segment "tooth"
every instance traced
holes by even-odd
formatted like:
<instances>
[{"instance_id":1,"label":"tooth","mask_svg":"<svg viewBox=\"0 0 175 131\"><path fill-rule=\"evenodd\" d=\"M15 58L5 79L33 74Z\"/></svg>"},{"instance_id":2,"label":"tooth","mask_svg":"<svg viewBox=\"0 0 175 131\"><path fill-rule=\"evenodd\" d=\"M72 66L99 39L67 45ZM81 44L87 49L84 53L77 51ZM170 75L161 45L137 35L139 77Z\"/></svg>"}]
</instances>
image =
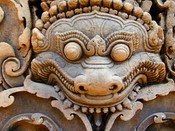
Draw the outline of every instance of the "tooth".
<instances>
[{"instance_id":1,"label":"tooth","mask_svg":"<svg viewBox=\"0 0 175 131\"><path fill-rule=\"evenodd\" d=\"M126 108L131 110L132 109L132 105L131 101L127 98L126 99L123 103L123 106Z\"/></svg>"},{"instance_id":2,"label":"tooth","mask_svg":"<svg viewBox=\"0 0 175 131\"><path fill-rule=\"evenodd\" d=\"M103 112L106 113L108 113L109 109L107 108L103 108Z\"/></svg>"},{"instance_id":3,"label":"tooth","mask_svg":"<svg viewBox=\"0 0 175 131\"><path fill-rule=\"evenodd\" d=\"M149 64L151 63L147 62L146 61L145 66L149 67L151 65Z\"/></svg>"},{"instance_id":4,"label":"tooth","mask_svg":"<svg viewBox=\"0 0 175 131\"><path fill-rule=\"evenodd\" d=\"M136 98L137 94L136 92L132 91L130 95L129 96L130 99L133 100Z\"/></svg>"},{"instance_id":5,"label":"tooth","mask_svg":"<svg viewBox=\"0 0 175 131\"><path fill-rule=\"evenodd\" d=\"M101 108L96 108L96 113L101 113Z\"/></svg>"},{"instance_id":6,"label":"tooth","mask_svg":"<svg viewBox=\"0 0 175 131\"><path fill-rule=\"evenodd\" d=\"M63 83L64 79L64 78L62 78L61 80Z\"/></svg>"},{"instance_id":7,"label":"tooth","mask_svg":"<svg viewBox=\"0 0 175 131\"><path fill-rule=\"evenodd\" d=\"M129 79L129 83L131 83L132 79L130 75Z\"/></svg>"},{"instance_id":8,"label":"tooth","mask_svg":"<svg viewBox=\"0 0 175 131\"><path fill-rule=\"evenodd\" d=\"M56 92L59 92L61 89L60 90L59 86L55 85L54 87Z\"/></svg>"},{"instance_id":9,"label":"tooth","mask_svg":"<svg viewBox=\"0 0 175 131\"><path fill-rule=\"evenodd\" d=\"M114 107L110 107L110 111L113 112L117 111L116 110L116 108Z\"/></svg>"},{"instance_id":10,"label":"tooth","mask_svg":"<svg viewBox=\"0 0 175 131\"><path fill-rule=\"evenodd\" d=\"M67 81L65 84L66 87L70 88L69 84L68 83Z\"/></svg>"},{"instance_id":11,"label":"tooth","mask_svg":"<svg viewBox=\"0 0 175 131\"><path fill-rule=\"evenodd\" d=\"M87 107L81 107L82 112L85 113L89 110L88 109Z\"/></svg>"},{"instance_id":12,"label":"tooth","mask_svg":"<svg viewBox=\"0 0 175 131\"><path fill-rule=\"evenodd\" d=\"M134 90L137 92L139 92L139 91L141 87L140 87L138 84Z\"/></svg>"},{"instance_id":13,"label":"tooth","mask_svg":"<svg viewBox=\"0 0 175 131\"><path fill-rule=\"evenodd\" d=\"M124 85L125 89L127 86L127 82L125 80Z\"/></svg>"},{"instance_id":14,"label":"tooth","mask_svg":"<svg viewBox=\"0 0 175 131\"><path fill-rule=\"evenodd\" d=\"M67 82L64 80L63 83L64 84Z\"/></svg>"},{"instance_id":15,"label":"tooth","mask_svg":"<svg viewBox=\"0 0 175 131\"><path fill-rule=\"evenodd\" d=\"M135 76L133 75L135 74L131 73L131 79Z\"/></svg>"},{"instance_id":16,"label":"tooth","mask_svg":"<svg viewBox=\"0 0 175 131\"><path fill-rule=\"evenodd\" d=\"M63 103L63 108L66 109L70 108L72 106L72 102L70 102L67 98Z\"/></svg>"},{"instance_id":17,"label":"tooth","mask_svg":"<svg viewBox=\"0 0 175 131\"><path fill-rule=\"evenodd\" d=\"M61 76L63 75L60 75L60 79L61 81L63 77Z\"/></svg>"},{"instance_id":18,"label":"tooth","mask_svg":"<svg viewBox=\"0 0 175 131\"><path fill-rule=\"evenodd\" d=\"M116 108L118 111L122 111L123 109L122 105L120 104L119 103L116 107Z\"/></svg>"},{"instance_id":19,"label":"tooth","mask_svg":"<svg viewBox=\"0 0 175 131\"><path fill-rule=\"evenodd\" d=\"M130 81L128 77L127 79L126 82L127 80L127 85L129 85Z\"/></svg>"},{"instance_id":20,"label":"tooth","mask_svg":"<svg viewBox=\"0 0 175 131\"><path fill-rule=\"evenodd\" d=\"M74 104L73 108L75 112L76 111L79 110L80 106Z\"/></svg>"},{"instance_id":21,"label":"tooth","mask_svg":"<svg viewBox=\"0 0 175 131\"><path fill-rule=\"evenodd\" d=\"M64 100L65 98L65 96L61 91L57 94L59 95L61 100Z\"/></svg>"},{"instance_id":22,"label":"tooth","mask_svg":"<svg viewBox=\"0 0 175 131\"><path fill-rule=\"evenodd\" d=\"M92 113L94 113L94 108L89 108L89 112Z\"/></svg>"},{"instance_id":23,"label":"tooth","mask_svg":"<svg viewBox=\"0 0 175 131\"><path fill-rule=\"evenodd\" d=\"M136 72L135 70L133 74L135 77L137 73Z\"/></svg>"},{"instance_id":24,"label":"tooth","mask_svg":"<svg viewBox=\"0 0 175 131\"><path fill-rule=\"evenodd\" d=\"M60 73L56 72L57 76L60 77Z\"/></svg>"}]
</instances>

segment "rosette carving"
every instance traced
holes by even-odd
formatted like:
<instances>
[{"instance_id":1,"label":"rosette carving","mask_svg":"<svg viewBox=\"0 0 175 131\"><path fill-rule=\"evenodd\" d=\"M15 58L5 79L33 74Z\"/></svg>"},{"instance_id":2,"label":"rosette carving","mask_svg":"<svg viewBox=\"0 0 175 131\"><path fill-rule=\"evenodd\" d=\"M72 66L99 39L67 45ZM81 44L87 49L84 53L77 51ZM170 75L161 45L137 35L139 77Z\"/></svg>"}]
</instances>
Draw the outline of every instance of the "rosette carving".
<instances>
[{"instance_id":1,"label":"rosette carving","mask_svg":"<svg viewBox=\"0 0 175 131\"><path fill-rule=\"evenodd\" d=\"M24 80L24 76L23 78L21 75L22 74L17 74L14 72L18 71L21 65L20 66L20 62L18 58L16 58L14 50L11 45L7 44L9 43L1 42L0 45L0 49L2 53L1 52L0 59L1 69L2 74L0 76L1 81L1 85L3 85L3 87L7 87L9 86L11 87L18 86L18 83L21 83L21 80ZM14 79L14 81L11 81L11 79ZM21 77L15 77L17 76L21 76Z\"/></svg>"}]
</instances>

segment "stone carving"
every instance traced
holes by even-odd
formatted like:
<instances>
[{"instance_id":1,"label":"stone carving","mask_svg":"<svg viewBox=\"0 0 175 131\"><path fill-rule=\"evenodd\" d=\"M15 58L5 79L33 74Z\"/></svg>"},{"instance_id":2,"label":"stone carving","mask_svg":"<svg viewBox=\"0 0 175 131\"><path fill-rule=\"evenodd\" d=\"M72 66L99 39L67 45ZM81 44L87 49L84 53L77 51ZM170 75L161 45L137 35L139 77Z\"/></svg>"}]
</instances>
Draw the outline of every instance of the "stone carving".
<instances>
[{"instance_id":1,"label":"stone carving","mask_svg":"<svg viewBox=\"0 0 175 131\"><path fill-rule=\"evenodd\" d=\"M159 113L155 113L146 118L139 126L136 130L137 131L142 131L147 129L152 130L150 129L156 130L154 129L161 130L172 130L175 128L170 124L174 123L170 121L174 121L175 114L171 112L157 112ZM154 123L155 123L158 125L154 127L155 126L151 127L150 125Z\"/></svg>"},{"instance_id":2,"label":"stone carving","mask_svg":"<svg viewBox=\"0 0 175 131\"><path fill-rule=\"evenodd\" d=\"M161 27L156 24L156 22L152 21L149 14L145 13L138 7L134 7L129 3L124 3L124 7L127 10L121 11L116 8L110 10L122 13L124 12L128 14L129 9L128 6L133 10L139 8L142 14L141 20L147 25L148 29L144 27L141 23L136 22L127 17L125 21L116 14L105 13L98 8L101 7L97 5L88 11L92 13L83 13L70 15L69 11L65 12L66 17L72 17L68 19L61 19L57 17L61 14L56 11L61 7L53 6L47 11L43 12L41 19L37 20L36 27L33 31L32 43L34 52L39 54L32 62L31 67L34 78L53 85L58 85L63 93L66 94L67 99L71 99L71 101L82 108L82 112L98 113L102 112L107 113L110 111L114 112L118 110L121 111L125 108L128 109L132 109L132 102L137 93L131 90L137 87L135 84L145 84L148 82L161 82L165 76L165 66L157 53L159 52L163 43L163 33ZM130 93L131 91L132 93L131 99L126 98ZM133 16L137 18L141 18L133 12ZM55 19L54 23L49 21L54 17ZM41 21L43 25L41 29L37 24L41 25ZM75 7L70 10L75 10L80 7ZM96 30L92 30L96 27L98 27ZM142 60L142 56L145 58Z\"/></svg>"},{"instance_id":3,"label":"stone carving","mask_svg":"<svg viewBox=\"0 0 175 131\"><path fill-rule=\"evenodd\" d=\"M42 99L51 99L51 106L59 110L67 120L73 120L77 115L84 124L86 130L111 130L115 122L119 119L124 121L128 121L135 116L139 110L144 109L144 102L150 101L160 96L164 96L175 91L174 79L175 75L174 70L174 12L174 1L148 0L143 1L135 0L97 0L40 0L42 1L32 0L20 1L8 0L9 4L5 1L0 1L0 28L4 33L0 38L0 62L1 66L0 71L1 88L0 97L0 107L5 108L12 106L15 101L15 96L19 93L28 93L33 94ZM51 122L48 128L46 124L40 128L51 130L62 130L51 119L46 116L41 114L37 114L36 120L32 121L30 127L37 129L36 124L43 125L43 120L41 117L47 118L46 123ZM23 125L23 121L30 121L36 114L23 114L12 118L13 124L7 124L2 128L6 130L16 123ZM9 20L11 17L16 21L13 23L17 25L13 31L15 35L11 35L7 26L13 27ZM141 124L136 131L148 128ZM12 13L8 7L12 7ZM5 12L11 12L8 16ZM160 120L155 118L154 122ZM153 8L157 9L154 13ZM16 88L9 89L11 86Z\"/></svg>"},{"instance_id":4,"label":"stone carving","mask_svg":"<svg viewBox=\"0 0 175 131\"><path fill-rule=\"evenodd\" d=\"M7 130L26 130L27 127L27 130L43 130L47 131L45 130L54 131L62 131L62 129L55 124L54 121L47 116L39 113L31 114L33 113L28 113L24 114L21 114L16 116L12 118L6 123L2 129L2 130L6 131Z\"/></svg>"},{"instance_id":5,"label":"stone carving","mask_svg":"<svg viewBox=\"0 0 175 131\"><path fill-rule=\"evenodd\" d=\"M6 1L0 1L0 6L1 4L0 11L0 31L2 32L0 38L1 53L0 60L1 67L0 72L1 70L0 77L0 81L1 85L0 90L8 89L9 88L23 85L23 82L25 78L23 75L24 73L27 69L29 64L29 60L31 55L30 43L31 31L31 22L30 13L27 1L23 1L19 3L14 1L15 0L9 0L9 4L6 3ZM13 30L13 34L10 32L9 27ZM12 24L11 19L15 20ZM12 10L14 11L10 11L10 9ZM5 13L8 12L7 14Z\"/></svg>"},{"instance_id":6,"label":"stone carving","mask_svg":"<svg viewBox=\"0 0 175 131\"><path fill-rule=\"evenodd\" d=\"M4 12L2 8L0 6L0 24L4 18Z\"/></svg>"}]
</instances>

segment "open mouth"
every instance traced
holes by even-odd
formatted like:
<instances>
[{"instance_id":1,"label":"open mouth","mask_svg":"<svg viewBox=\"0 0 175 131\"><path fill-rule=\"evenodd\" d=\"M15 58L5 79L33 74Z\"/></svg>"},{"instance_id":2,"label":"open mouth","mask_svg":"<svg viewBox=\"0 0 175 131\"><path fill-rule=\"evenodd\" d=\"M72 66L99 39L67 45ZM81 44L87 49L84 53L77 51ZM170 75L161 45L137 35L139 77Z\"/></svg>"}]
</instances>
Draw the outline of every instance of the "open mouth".
<instances>
[{"instance_id":1,"label":"open mouth","mask_svg":"<svg viewBox=\"0 0 175 131\"><path fill-rule=\"evenodd\" d=\"M103 96L94 96L86 94L85 93L85 97L88 99L95 100L103 100L110 99L115 95L111 94Z\"/></svg>"},{"instance_id":2,"label":"open mouth","mask_svg":"<svg viewBox=\"0 0 175 131\"><path fill-rule=\"evenodd\" d=\"M83 112L84 113L95 113L93 112L99 113L104 112L102 113L115 112L120 112L125 109L127 110L131 110L132 109L134 105L133 104L136 100L138 92L141 87L139 85L135 84L134 83L131 89L130 87L130 90L125 91L124 94L128 94L124 97L122 97L122 94L112 94L105 96L99 96L95 97L93 96L81 94L81 99L87 99L87 101L91 100L91 102L94 101L98 101L98 103L102 101L104 101L103 102L107 100L108 101L114 100L117 98L115 97L122 99L120 102L110 105L109 106L109 102L108 105L98 105L97 107L97 102L95 106L86 104L86 105L81 104L71 100L69 97L65 96L62 90L57 86L55 87L59 88L56 90L60 90L58 92L58 94L63 102L63 108L65 109L69 108L73 108L73 110L77 111L79 110ZM129 92L131 93L126 93Z\"/></svg>"},{"instance_id":3,"label":"open mouth","mask_svg":"<svg viewBox=\"0 0 175 131\"><path fill-rule=\"evenodd\" d=\"M162 65L149 62L143 62L133 69L133 70L130 74L123 78L124 87L122 91L118 92L118 93L101 96L97 96L85 95L77 93L74 87L74 80L73 80L66 75L62 73L61 69L59 69L59 67L56 63L56 62L49 60L44 61L46 62L33 61L32 65L33 73L37 76L48 82L52 84L60 83L58 84L62 86L62 89L68 97L76 103L83 104L81 105L98 106L103 106L111 104L115 104L119 102L128 95L131 91L134 84L138 83L142 85L146 84L148 82L160 81L162 80L164 75L160 75L160 73L164 73L164 68Z\"/></svg>"},{"instance_id":4,"label":"open mouth","mask_svg":"<svg viewBox=\"0 0 175 131\"><path fill-rule=\"evenodd\" d=\"M136 100L137 92L138 91L133 91L138 87L143 86L147 84L148 83L153 83L160 82L164 79L165 75L165 67L163 63L162 62L158 62L144 61L137 63L137 66L133 67L131 71L130 70L128 74L123 77L122 78L122 82L124 86L121 90L115 93L106 94L102 95L93 95L84 93L82 94L78 92L77 91L74 86L74 79L73 79L66 74L54 59L46 59L38 60L37 58L32 61L32 65L31 67L33 75L35 78L46 82L52 85L58 85L60 88L59 92L64 92L61 94L65 94L66 99L63 99L63 101L68 100L72 103L74 103L70 105L74 105L86 108L97 108L97 107L101 109L106 108L112 109L112 111L116 110L120 110L116 108L123 107L130 109L132 101ZM116 70L113 67L114 71Z\"/></svg>"}]
</instances>

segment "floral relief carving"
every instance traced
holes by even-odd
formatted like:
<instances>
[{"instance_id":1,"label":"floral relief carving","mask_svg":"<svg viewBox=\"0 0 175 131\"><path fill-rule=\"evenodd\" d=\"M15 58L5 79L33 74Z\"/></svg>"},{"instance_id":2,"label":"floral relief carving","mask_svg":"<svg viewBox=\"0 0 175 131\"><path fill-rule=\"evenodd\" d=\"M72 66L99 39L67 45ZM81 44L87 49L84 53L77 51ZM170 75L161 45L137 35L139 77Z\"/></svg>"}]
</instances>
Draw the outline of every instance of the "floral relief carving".
<instances>
[{"instance_id":1,"label":"floral relief carving","mask_svg":"<svg viewBox=\"0 0 175 131\"><path fill-rule=\"evenodd\" d=\"M31 21L29 8L28 3L27 1L23 1L19 3L14 1L15 0L8 0L9 5L4 1L0 1L1 8L0 9L0 29L2 33L0 39L1 45L0 43L1 49L1 55L0 59L1 67L0 72L1 70L0 77L1 84L1 88L0 90L7 89L11 87L14 87L23 85L24 78L23 74L27 69L29 64L29 60L31 55L30 43L31 31ZM14 29L14 31L12 35L9 31L8 26L17 26L14 28L19 28L19 30ZM14 21L11 25L10 20L10 19L14 19ZM9 12L10 7L14 12ZM23 11L26 10L25 12Z\"/></svg>"},{"instance_id":2,"label":"floral relief carving","mask_svg":"<svg viewBox=\"0 0 175 131\"><path fill-rule=\"evenodd\" d=\"M0 107L5 108L9 107L14 104L16 94L25 93L32 94L39 98L50 100L50 106L59 110L67 120L74 120L75 116L78 116L85 126L86 130L111 130L117 120L128 121L132 119L140 111L144 108L144 103L148 102L155 99L160 96L166 96L175 91L174 78L174 14L175 12L173 6L175 2L169 0L165 1L157 0L105 0L101 1L91 0L28 0L8 0L9 4L7 2L0 0L0 30L5 33L0 37L0 52L0 62L1 66L0 71L1 88L0 97ZM13 25L8 21L12 16L18 26L18 30L14 27L15 36L10 34L6 24ZM12 7L12 13L6 14L10 11L8 7ZM53 121L50 125L56 125ZM153 12L154 8L158 11ZM57 130L54 126L54 130Z\"/></svg>"}]
</instances>

